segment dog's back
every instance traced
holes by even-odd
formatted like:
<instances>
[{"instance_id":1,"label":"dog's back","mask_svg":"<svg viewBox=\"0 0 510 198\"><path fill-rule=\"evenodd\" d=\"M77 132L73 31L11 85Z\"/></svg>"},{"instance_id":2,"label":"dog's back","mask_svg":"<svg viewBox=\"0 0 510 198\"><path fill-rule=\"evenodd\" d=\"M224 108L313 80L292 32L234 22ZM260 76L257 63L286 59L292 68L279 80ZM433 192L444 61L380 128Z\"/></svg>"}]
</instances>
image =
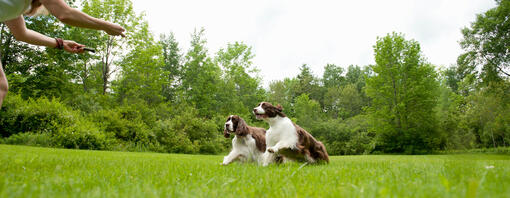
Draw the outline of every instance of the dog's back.
<instances>
[{"instance_id":1,"label":"dog's back","mask_svg":"<svg viewBox=\"0 0 510 198\"><path fill-rule=\"evenodd\" d=\"M266 140L265 138L266 130L262 128L254 127L248 127L251 135L254 140L255 140L257 149L261 152L265 152L266 148Z\"/></svg>"},{"instance_id":2,"label":"dog's back","mask_svg":"<svg viewBox=\"0 0 510 198\"><path fill-rule=\"evenodd\" d=\"M329 156L325 147L323 143L319 141L318 141L310 134L305 130L299 126L295 124L294 124L296 128L296 133L297 131L299 139L298 143L298 147L301 152L300 153L304 154L309 153L312 158L316 160L321 160L325 161L329 163Z\"/></svg>"}]
</instances>

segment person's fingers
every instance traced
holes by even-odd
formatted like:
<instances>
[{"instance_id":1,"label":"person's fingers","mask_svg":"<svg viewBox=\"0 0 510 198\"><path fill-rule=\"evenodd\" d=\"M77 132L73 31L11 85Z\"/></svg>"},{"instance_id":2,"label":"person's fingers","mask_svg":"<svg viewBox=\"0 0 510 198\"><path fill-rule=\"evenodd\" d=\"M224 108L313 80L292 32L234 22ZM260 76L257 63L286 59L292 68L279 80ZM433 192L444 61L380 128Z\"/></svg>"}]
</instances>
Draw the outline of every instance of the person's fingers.
<instances>
[{"instance_id":1,"label":"person's fingers","mask_svg":"<svg viewBox=\"0 0 510 198\"><path fill-rule=\"evenodd\" d=\"M64 49L67 51L71 53L83 53L84 51L84 49L83 49L85 45L79 44L73 41L66 40L65 42L64 40Z\"/></svg>"}]
</instances>

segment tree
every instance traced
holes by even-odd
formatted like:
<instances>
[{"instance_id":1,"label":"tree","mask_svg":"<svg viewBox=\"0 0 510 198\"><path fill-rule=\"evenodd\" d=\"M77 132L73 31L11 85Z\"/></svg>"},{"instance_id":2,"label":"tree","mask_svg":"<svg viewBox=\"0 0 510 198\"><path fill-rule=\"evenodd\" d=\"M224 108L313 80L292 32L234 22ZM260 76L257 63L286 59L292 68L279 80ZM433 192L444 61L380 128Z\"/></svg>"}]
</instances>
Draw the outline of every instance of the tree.
<instances>
[{"instance_id":1,"label":"tree","mask_svg":"<svg viewBox=\"0 0 510 198\"><path fill-rule=\"evenodd\" d=\"M501 79L510 77L510 34L508 34L510 31L510 0L496 0L497 4L497 7L489 10L483 14L477 15L476 21L472 23L470 27L462 28L463 39L460 43L462 48L467 52L461 56L465 56L465 60L474 65L482 67L480 77L487 86L491 82L501 81Z\"/></svg>"},{"instance_id":2,"label":"tree","mask_svg":"<svg viewBox=\"0 0 510 198\"><path fill-rule=\"evenodd\" d=\"M320 81L313 74L309 66L305 64L303 64L300 68L300 74L295 78L298 80L298 84L296 88L296 96L299 96L303 94L308 94L310 98L319 101L321 100L323 93L323 92L319 83Z\"/></svg>"},{"instance_id":3,"label":"tree","mask_svg":"<svg viewBox=\"0 0 510 198\"><path fill-rule=\"evenodd\" d=\"M85 61L83 68L87 70L91 70L87 65L94 65L100 68L100 78L98 79L101 83L101 92L104 96L108 91L110 87L111 79L118 69L114 63L116 61L135 46L134 41L130 38L137 38L136 34L145 34L141 28L144 21L143 19L143 15L137 16L133 9L132 2L128 0L85 0L82 2L83 12L95 17L118 24L126 28L126 38L118 39L101 32L94 30L77 30L73 27L75 31L70 38L78 41L87 40L87 44L93 47L97 48L99 59ZM86 73L90 71L84 71Z\"/></svg>"},{"instance_id":4,"label":"tree","mask_svg":"<svg viewBox=\"0 0 510 198\"><path fill-rule=\"evenodd\" d=\"M344 71L342 67L337 66L333 64L327 64L324 68L323 79L322 77L323 86L326 88L342 86L345 82L345 77L343 76L342 75Z\"/></svg>"},{"instance_id":5,"label":"tree","mask_svg":"<svg viewBox=\"0 0 510 198\"><path fill-rule=\"evenodd\" d=\"M206 41L203 36L205 30L203 29L196 31L192 34L191 46L185 57L186 61L183 67L182 80L182 89L183 99L194 104L199 111L199 114L206 117L210 117L220 110L220 108L217 104L218 90L218 85L221 83L220 78L221 70L212 60L207 53L208 51L205 45Z\"/></svg>"},{"instance_id":6,"label":"tree","mask_svg":"<svg viewBox=\"0 0 510 198\"><path fill-rule=\"evenodd\" d=\"M302 127L309 130L314 127L315 124L320 123L323 119L323 117L320 105L318 102L308 97L308 94L302 94L296 98L294 104L295 102L296 119L297 119L296 123L300 125Z\"/></svg>"},{"instance_id":7,"label":"tree","mask_svg":"<svg viewBox=\"0 0 510 198\"><path fill-rule=\"evenodd\" d=\"M119 64L121 68L122 68L120 78L115 84L114 88L120 102L121 102L125 99L140 99L150 105L156 105L164 101L163 92L163 87L169 84L168 73L170 73L163 68L165 67L163 59L161 45L158 45L148 31L148 25L145 21L141 32L145 32L147 34L141 34L137 37L131 39L136 40L136 46Z\"/></svg>"},{"instance_id":8,"label":"tree","mask_svg":"<svg viewBox=\"0 0 510 198\"><path fill-rule=\"evenodd\" d=\"M258 71L252 64L253 54L250 47L242 43L236 42L235 43L227 45L227 48L220 49L215 59L216 64L220 65L223 69L223 79L224 83L222 89L219 90L222 94L221 98L223 109L228 110L226 113L236 112L237 114L250 115L252 107L265 98L265 91L260 86L260 77L258 77Z\"/></svg>"},{"instance_id":9,"label":"tree","mask_svg":"<svg viewBox=\"0 0 510 198\"><path fill-rule=\"evenodd\" d=\"M291 116L291 117L295 115L293 106L294 98L296 98L296 92L298 84L299 83L296 78L285 78L284 80L274 81L269 84L268 99L268 101L274 104L281 104L285 110L286 115Z\"/></svg>"},{"instance_id":10,"label":"tree","mask_svg":"<svg viewBox=\"0 0 510 198\"><path fill-rule=\"evenodd\" d=\"M170 33L169 35L161 35L159 43L161 45L163 52L162 52L164 63L163 71L166 71L168 76L167 79L169 83L163 86L163 96L165 96L166 100L169 101L173 100L176 96L177 88L180 85L181 81L180 77L182 72L182 55L180 51L179 45L175 38L174 34Z\"/></svg>"},{"instance_id":11,"label":"tree","mask_svg":"<svg viewBox=\"0 0 510 198\"><path fill-rule=\"evenodd\" d=\"M374 128L378 135L377 149L387 152L400 152L415 153L437 148L438 138L435 125L436 121L435 115L433 110L437 103L438 91L438 84L433 66L425 62L421 55L419 43L413 40L405 40L404 35L393 33L378 39L374 48L376 65L370 66L375 74L367 79L367 86L366 90L373 103L369 110L373 120Z\"/></svg>"}]
</instances>

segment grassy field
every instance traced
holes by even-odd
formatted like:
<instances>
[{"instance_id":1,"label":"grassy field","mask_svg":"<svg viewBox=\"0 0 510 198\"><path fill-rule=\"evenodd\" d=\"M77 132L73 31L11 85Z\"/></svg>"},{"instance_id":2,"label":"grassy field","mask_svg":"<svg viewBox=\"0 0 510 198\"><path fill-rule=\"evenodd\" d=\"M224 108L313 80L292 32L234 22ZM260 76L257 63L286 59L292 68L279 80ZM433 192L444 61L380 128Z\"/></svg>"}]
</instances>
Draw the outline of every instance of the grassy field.
<instances>
[{"instance_id":1,"label":"grassy field","mask_svg":"<svg viewBox=\"0 0 510 198\"><path fill-rule=\"evenodd\" d=\"M510 197L510 155L437 155L415 156L388 155L366 156L333 156L330 165L310 166L294 163L277 166L261 167L250 164L233 164L229 166L219 166L223 156L188 155L71 150L0 145L0 197Z\"/></svg>"}]
</instances>

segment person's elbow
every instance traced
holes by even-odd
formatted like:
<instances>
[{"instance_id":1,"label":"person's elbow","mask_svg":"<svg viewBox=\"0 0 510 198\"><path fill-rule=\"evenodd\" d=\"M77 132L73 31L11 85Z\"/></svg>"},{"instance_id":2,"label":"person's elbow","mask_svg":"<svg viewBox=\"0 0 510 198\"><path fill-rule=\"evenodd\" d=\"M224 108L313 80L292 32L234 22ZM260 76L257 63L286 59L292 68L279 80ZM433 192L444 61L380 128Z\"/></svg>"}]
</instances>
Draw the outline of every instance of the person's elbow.
<instances>
[{"instance_id":1,"label":"person's elbow","mask_svg":"<svg viewBox=\"0 0 510 198\"><path fill-rule=\"evenodd\" d=\"M26 31L21 31L17 32L13 31L12 33L14 37L17 41L26 42L28 41L28 37Z\"/></svg>"},{"instance_id":2,"label":"person's elbow","mask_svg":"<svg viewBox=\"0 0 510 198\"><path fill-rule=\"evenodd\" d=\"M57 14L55 14L55 17L60 21L64 23L68 23L72 21L72 9L64 11L62 11Z\"/></svg>"}]
</instances>

